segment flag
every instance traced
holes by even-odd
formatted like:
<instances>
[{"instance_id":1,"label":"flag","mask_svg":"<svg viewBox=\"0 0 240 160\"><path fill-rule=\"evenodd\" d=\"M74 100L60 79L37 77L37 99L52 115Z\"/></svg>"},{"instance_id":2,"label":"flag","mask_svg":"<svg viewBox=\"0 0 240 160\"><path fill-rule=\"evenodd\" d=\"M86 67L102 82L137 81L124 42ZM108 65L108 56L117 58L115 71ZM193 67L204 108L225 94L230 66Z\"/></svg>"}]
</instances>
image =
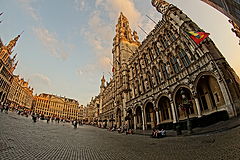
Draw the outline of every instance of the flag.
<instances>
[{"instance_id":1,"label":"flag","mask_svg":"<svg viewBox=\"0 0 240 160\"><path fill-rule=\"evenodd\" d=\"M205 39L209 36L209 33L204 32L200 32L190 31L191 32L187 32L191 39L195 41L196 44L199 44Z\"/></svg>"}]
</instances>

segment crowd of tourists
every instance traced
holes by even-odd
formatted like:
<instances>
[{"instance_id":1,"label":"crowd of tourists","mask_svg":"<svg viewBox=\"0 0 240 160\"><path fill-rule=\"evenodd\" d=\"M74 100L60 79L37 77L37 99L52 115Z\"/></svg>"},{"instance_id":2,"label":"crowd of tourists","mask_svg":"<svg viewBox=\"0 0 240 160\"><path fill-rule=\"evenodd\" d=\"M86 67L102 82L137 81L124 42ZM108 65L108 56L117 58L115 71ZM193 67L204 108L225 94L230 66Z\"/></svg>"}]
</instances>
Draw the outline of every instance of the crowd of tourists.
<instances>
[{"instance_id":1,"label":"crowd of tourists","mask_svg":"<svg viewBox=\"0 0 240 160\"><path fill-rule=\"evenodd\" d=\"M35 113L32 111L26 108L22 107L9 107L9 104L5 103L0 103L0 112L5 113L7 114L9 110L13 112L15 112L19 115L24 116L26 117L31 116L32 119L35 124L38 120L46 120L48 124L51 120L52 124L55 120L56 123L61 123L59 122L65 123L69 123L71 122L74 128L78 128L76 127L84 124L80 121L74 120L66 120L63 118L55 117L45 116L41 114Z\"/></svg>"},{"instance_id":2,"label":"crowd of tourists","mask_svg":"<svg viewBox=\"0 0 240 160\"><path fill-rule=\"evenodd\" d=\"M63 118L46 116L35 113L28 109L20 108L10 108L8 104L6 104L0 103L0 111L5 113L7 114L9 110L14 111L19 115L29 117L27 116L31 115L33 122L36 123L38 119L39 120L46 120L48 124L51 120L52 124L54 121L58 123L63 122L61 123L71 122L74 128L76 129L78 125L82 125L84 124L80 121L75 120L69 121L71 120L66 120ZM107 130L113 132L113 131L117 131L119 133L125 133L126 135L130 134L134 134L134 130L128 127L128 125L124 125L120 127L117 128L116 125L112 125L114 126L107 128ZM163 129L160 130L156 128L153 128L152 132L151 137L156 138L161 138L166 136L166 131ZM100 125L97 127L102 128L106 128L106 126Z\"/></svg>"}]
</instances>

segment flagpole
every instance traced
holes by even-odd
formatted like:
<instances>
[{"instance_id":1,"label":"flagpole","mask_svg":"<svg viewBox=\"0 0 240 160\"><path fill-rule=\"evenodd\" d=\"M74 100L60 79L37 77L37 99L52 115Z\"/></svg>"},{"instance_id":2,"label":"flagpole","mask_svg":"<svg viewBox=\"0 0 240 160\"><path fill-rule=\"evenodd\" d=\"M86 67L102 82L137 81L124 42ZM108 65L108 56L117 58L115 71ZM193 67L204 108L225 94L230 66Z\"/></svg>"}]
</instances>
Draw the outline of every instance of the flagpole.
<instances>
[{"instance_id":1,"label":"flagpole","mask_svg":"<svg viewBox=\"0 0 240 160\"><path fill-rule=\"evenodd\" d=\"M148 35L146 31L141 27L138 25L139 28L147 35Z\"/></svg>"},{"instance_id":2,"label":"flagpole","mask_svg":"<svg viewBox=\"0 0 240 160\"><path fill-rule=\"evenodd\" d=\"M145 16L150 19L153 23L157 24L157 22L155 21L147 15Z\"/></svg>"}]
</instances>

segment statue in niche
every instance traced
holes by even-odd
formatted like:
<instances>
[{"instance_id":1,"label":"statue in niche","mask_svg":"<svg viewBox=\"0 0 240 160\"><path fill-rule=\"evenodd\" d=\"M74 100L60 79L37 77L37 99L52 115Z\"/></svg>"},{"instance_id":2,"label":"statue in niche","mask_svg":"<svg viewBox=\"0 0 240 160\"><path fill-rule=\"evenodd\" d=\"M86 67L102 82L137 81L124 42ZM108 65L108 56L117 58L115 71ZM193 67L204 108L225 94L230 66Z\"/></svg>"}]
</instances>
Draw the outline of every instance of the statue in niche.
<instances>
[{"instance_id":1,"label":"statue in niche","mask_svg":"<svg viewBox=\"0 0 240 160\"><path fill-rule=\"evenodd\" d=\"M171 67L169 63L167 63L166 68L168 74L171 74Z\"/></svg>"},{"instance_id":2,"label":"statue in niche","mask_svg":"<svg viewBox=\"0 0 240 160\"><path fill-rule=\"evenodd\" d=\"M139 42L139 38L136 31L134 31L133 34L134 40L137 42Z\"/></svg>"},{"instance_id":3,"label":"statue in niche","mask_svg":"<svg viewBox=\"0 0 240 160\"><path fill-rule=\"evenodd\" d=\"M182 65L179 59L180 58L176 58L178 64L181 69L182 67Z\"/></svg>"}]
</instances>

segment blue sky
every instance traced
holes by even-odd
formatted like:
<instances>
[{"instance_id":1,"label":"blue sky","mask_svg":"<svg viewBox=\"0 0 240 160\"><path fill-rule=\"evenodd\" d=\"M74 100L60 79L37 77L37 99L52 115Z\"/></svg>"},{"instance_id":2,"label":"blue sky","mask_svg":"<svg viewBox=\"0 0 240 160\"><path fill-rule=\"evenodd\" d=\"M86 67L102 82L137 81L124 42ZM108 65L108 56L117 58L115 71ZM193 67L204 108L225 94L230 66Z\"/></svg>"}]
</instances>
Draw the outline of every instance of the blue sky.
<instances>
[{"instance_id":1,"label":"blue sky","mask_svg":"<svg viewBox=\"0 0 240 160\"><path fill-rule=\"evenodd\" d=\"M129 19L132 30L136 30L139 34L140 39L143 40L146 36L137 26L139 25L149 33L155 24L145 16L146 14L156 21L161 20L161 15L151 5L151 0L54 0L0 0L0 12L4 12L0 19L4 21L0 24L0 35L4 43L8 43L13 38L24 30L24 32L14 50L20 63L14 72L29 81L31 86L37 94L44 92L64 96L78 100L80 104L86 105L92 97L99 93L100 79L104 73L108 81L110 77L111 67L110 62L112 58L112 40L114 36L115 28L120 11ZM240 75L240 47L238 44L238 40L231 31L231 26L224 15L199 0L168 0L180 8L194 21L203 29L208 32L219 49L236 72Z\"/></svg>"}]
</instances>

